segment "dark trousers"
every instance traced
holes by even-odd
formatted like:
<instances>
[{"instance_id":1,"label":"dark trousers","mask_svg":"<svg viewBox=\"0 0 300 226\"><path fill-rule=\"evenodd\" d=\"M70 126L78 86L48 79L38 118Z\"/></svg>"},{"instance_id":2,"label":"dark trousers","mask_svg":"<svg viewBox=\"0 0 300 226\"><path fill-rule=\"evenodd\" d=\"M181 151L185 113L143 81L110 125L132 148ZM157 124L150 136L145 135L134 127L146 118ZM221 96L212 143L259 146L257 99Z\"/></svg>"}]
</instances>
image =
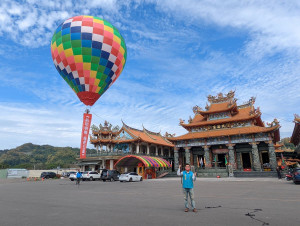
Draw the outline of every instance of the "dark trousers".
<instances>
[{"instance_id":1,"label":"dark trousers","mask_svg":"<svg viewBox=\"0 0 300 226\"><path fill-rule=\"evenodd\" d=\"M279 170L277 171L278 179L282 179L281 172Z\"/></svg>"}]
</instances>

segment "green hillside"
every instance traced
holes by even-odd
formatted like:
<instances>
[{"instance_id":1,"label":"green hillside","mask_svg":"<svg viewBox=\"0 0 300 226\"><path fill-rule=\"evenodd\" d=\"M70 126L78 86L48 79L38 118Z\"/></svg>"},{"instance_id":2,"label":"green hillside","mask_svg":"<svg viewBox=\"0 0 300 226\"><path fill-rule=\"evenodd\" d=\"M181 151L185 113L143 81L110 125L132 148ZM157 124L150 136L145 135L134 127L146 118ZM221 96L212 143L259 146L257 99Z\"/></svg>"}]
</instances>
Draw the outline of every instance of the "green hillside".
<instances>
[{"instance_id":1,"label":"green hillside","mask_svg":"<svg viewBox=\"0 0 300 226\"><path fill-rule=\"evenodd\" d=\"M62 168L72 167L76 162L76 158L79 154L79 148L65 147L56 147L48 145L36 145L31 143L27 143L13 149L5 150L0 150L0 168L18 168L35 169L51 169L55 168L59 166ZM87 149L87 153L94 153L97 151L94 149Z\"/></svg>"}]
</instances>

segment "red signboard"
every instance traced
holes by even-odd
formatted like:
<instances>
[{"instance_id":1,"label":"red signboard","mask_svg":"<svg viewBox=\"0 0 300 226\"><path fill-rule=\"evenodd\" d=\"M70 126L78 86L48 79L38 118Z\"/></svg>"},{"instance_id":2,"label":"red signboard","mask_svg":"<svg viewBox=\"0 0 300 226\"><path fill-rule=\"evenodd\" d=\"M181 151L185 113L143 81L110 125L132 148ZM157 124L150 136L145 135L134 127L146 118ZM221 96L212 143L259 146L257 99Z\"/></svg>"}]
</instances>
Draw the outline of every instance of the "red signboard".
<instances>
[{"instance_id":1,"label":"red signboard","mask_svg":"<svg viewBox=\"0 0 300 226\"><path fill-rule=\"evenodd\" d=\"M86 157L86 150L88 139L89 131L91 123L92 117L92 115L90 114L84 113L83 118L82 134L81 137L80 155L80 159L85 159Z\"/></svg>"}]
</instances>

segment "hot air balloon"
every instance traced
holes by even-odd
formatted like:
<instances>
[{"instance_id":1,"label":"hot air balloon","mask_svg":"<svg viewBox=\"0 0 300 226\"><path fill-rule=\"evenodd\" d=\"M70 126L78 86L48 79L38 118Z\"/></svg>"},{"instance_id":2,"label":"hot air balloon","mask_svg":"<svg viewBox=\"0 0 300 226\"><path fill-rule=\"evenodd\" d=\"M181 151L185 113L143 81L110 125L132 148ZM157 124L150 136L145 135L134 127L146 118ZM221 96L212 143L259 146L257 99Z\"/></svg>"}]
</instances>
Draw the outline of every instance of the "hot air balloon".
<instances>
[{"instance_id":1,"label":"hot air balloon","mask_svg":"<svg viewBox=\"0 0 300 226\"><path fill-rule=\"evenodd\" d=\"M116 28L108 22L98 17L90 16L76 16L66 20L60 24L54 33L51 43L51 53L54 64L57 70L62 77L69 85L77 95L80 100L87 106L92 106L110 86L114 83L121 73L124 67L126 61L127 51L124 39Z\"/></svg>"},{"instance_id":2,"label":"hot air balloon","mask_svg":"<svg viewBox=\"0 0 300 226\"><path fill-rule=\"evenodd\" d=\"M115 81L120 75L125 65L127 53L125 42L123 38L115 27L108 22L98 17L88 16L76 16L66 20L60 24L54 33L51 43L51 52L53 61L56 68L60 75L64 79L77 95L80 100L87 106L92 106ZM92 116L87 109L83 116L83 120L80 151L80 158L86 158L86 149Z\"/></svg>"}]
</instances>

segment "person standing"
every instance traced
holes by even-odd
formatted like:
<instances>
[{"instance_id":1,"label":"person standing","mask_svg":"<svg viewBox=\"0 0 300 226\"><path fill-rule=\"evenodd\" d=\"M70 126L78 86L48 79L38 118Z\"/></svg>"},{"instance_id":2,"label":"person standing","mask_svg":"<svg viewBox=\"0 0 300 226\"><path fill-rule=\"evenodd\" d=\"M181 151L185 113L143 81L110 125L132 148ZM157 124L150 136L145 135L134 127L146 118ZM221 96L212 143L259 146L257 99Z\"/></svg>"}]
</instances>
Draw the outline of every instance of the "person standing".
<instances>
[{"instance_id":1,"label":"person standing","mask_svg":"<svg viewBox=\"0 0 300 226\"><path fill-rule=\"evenodd\" d=\"M179 168L177 172L177 175L182 177L182 184L184 196L185 204L185 212L189 212L189 208L188 197L190 197L191 206L193 210L193 212L197 212L195 205L194 197L193 182L194 181L196 180L196 173L194 173L190 171L191 167L189 164L186 164L185 167L185 171L181 172L181 165L179 165Z\"/></svg>"},{"instance_id":2,"label":"person standing","mask_svg":"<svg viewBox=\"0 0 300 226\"><path fill-rule=\"evenodd\" d=\"M282 179L281 172L282 169L281 166L277 166L276 170L277 172L278 179Z\"/></svg>"},{"instance_id":3,"label":"person standing","mask_svg":"<svg viewBox=\"0 0 300 226\"><path fill-rule=\"evenodd\" d=\"M82 176L82 174L79 169L78 172L76 174L76 184L79 185L80 184L80 180Z\"/></svg>"}]
</instances>

